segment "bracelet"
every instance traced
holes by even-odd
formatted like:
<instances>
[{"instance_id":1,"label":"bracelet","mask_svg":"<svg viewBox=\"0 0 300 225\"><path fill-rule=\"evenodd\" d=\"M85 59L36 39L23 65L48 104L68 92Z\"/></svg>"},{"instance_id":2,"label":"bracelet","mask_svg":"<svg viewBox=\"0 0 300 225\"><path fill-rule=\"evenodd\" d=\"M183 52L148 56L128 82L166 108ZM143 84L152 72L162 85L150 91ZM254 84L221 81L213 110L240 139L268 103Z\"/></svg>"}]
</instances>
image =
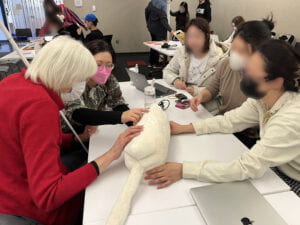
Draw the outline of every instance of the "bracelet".
<instances>
[{"instance_id":1,"label":"bracelet","mask_svg":"<svg viewBox=\"0 0 300 225\"><path fill-rule=\"evenodd\" d=\"M90 164L94 167L96 171L98 176L100 175L100 170L98 164L94 161L90 162Z\"/></svg>"}]
</instances>

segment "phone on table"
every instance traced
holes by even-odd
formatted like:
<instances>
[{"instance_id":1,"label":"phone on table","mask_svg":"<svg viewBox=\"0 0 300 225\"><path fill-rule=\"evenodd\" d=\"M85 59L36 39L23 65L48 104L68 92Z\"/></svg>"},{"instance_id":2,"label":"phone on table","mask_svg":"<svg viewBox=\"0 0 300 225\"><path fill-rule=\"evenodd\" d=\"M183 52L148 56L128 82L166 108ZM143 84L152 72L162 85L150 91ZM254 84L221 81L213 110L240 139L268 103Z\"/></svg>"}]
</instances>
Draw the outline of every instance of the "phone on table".
<instances>
[{"instance_id":1,"label":"phone on table","mask_svg":"<svg viewBox=\"0 0 300 225\"><path fill-rule=\"evenodd\" d=\"M190 107L190 100L186 99L182 99L184 100L177 100L176 103L175 107L182 109L186 109Z\"/></svg>"}]
</instances>

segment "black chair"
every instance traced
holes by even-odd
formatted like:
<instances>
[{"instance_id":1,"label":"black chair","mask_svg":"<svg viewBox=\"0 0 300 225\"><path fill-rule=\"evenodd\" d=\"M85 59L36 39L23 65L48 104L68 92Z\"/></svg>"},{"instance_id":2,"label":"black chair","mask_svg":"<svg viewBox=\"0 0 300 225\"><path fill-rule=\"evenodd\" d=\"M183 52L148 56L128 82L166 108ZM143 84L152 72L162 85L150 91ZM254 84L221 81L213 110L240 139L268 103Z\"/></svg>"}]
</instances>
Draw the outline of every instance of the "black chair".
<instances>
[{"instance_id":1,"label":"black chair","mask_svg":"<svg viewBox=\"0 0 300 225\"><path fill-rule=\"evenodd\" d=\"M32 37L32 33L31 29L27 28L25 29L16 29L16 36L19 37Z\"/></svg>"},{"instance_id":2,"label":"black chair","mask_svg":"<svg viewBox=\"0 0 300 225\"><path fill-rule=\"evenodd\" d=\"M105 35L103 38L104 41L108 43L108 44L112 46L112 41L113 35Z\"/></svg>"},{"instance_id":3,"label":"black chair","mask_svg":"<svg viewBox=\"0 0 300 225\"><path fill-rule=\"evenodd\" d=\"M41 34L40 33L41 29L39 28L38 27L35 31L36 38L37 37Z\"/></svg>"}]
</instances>

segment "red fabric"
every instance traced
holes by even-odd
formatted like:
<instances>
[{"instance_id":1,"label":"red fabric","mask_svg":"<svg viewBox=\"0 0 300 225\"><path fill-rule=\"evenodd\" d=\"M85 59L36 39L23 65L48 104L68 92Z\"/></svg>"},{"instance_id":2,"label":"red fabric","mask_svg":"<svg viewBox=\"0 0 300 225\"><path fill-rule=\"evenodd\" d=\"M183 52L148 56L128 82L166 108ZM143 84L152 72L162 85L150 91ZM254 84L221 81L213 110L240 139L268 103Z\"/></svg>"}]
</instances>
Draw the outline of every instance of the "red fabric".
<instances>
[{"instance_id":1,"label":"red fabric","mask_svg":"<svg viewBox=\"0 0 300 225\"><path fill-rule=\"evenodd\" d=\"M59 110L63 108L63 104L60 98L57 94L40 84L35 84L31 81L24 78L25 70L21 73L12 75L0 82L0 179L0 213L10 214L24 216L32 218L46 225L61 225L75 220L80 208L81 194L84 189L98 177L95 169L90 163L73 172L68 172L60 160L60 146L65 145L70 145L71 141L71 135L61 135Z\"/></svg>"},{"instance_id":2,"label":"red fabric","mask_svg":"<svg viewBox=\"0 0 300 225\"><path fill-rule=\"evenodd\" d=\"M65 18L64 25L66 27L70 26L74 24L77 24L82 27L86 30L88 30L87 26L86 25L73 11L68 8L63 4L60 5L61 11ZM44 36L49 30L49 25L46 21L41 29L39 36Z\"/></svg>"}]
</instances>

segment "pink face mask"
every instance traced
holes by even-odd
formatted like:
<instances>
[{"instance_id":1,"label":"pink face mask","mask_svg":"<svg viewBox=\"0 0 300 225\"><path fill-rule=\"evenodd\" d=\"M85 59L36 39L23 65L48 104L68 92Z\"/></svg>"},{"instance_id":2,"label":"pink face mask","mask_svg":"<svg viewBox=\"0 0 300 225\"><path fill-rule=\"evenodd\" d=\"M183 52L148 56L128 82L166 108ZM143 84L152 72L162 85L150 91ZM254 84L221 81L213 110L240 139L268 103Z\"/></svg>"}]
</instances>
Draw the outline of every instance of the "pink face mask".
<instances>
[{"instance_id":1,"label":"pink face mask","mask_svg":"<svg viewBox=\"0 0 300 225\"><path fill-rule=\"evenodd\" d=\"M97 71L96 74L91 77L92 80L98 84L105 84L107 81L112 71L113 70L109 68L104 66L100 66Z\"/></svg>"}]
</instances>

